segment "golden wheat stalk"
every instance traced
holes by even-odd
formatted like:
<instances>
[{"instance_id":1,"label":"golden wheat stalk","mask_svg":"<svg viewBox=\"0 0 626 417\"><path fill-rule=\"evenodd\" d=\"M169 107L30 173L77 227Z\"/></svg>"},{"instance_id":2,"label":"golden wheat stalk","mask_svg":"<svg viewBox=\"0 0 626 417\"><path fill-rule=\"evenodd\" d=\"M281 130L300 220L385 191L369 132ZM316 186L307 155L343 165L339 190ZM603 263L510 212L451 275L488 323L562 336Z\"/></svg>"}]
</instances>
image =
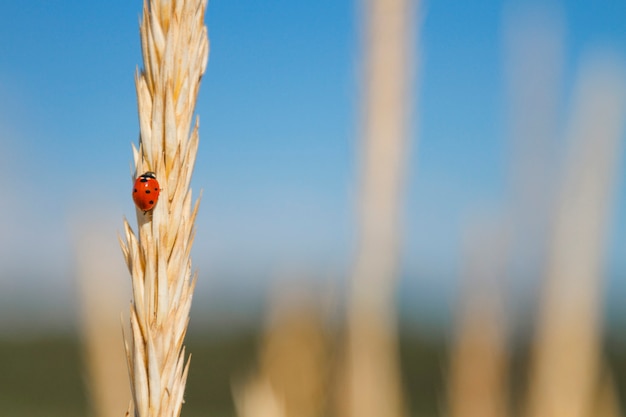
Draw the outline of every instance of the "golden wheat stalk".
<instances>
[{"instance_id":1,"label":"golden wheat stalk","mask_svg":"<svg viewBox=\"0 0 626 417\"><path fill-rule=\"evenodd\" d=\"M621 61L612 55L597 52L585 61L578 80L568 136L569 153L565 167L563 184L558 197L546 270L545 285L531 364L526 417L579 417L589 415L593 403L594 387L599 376L601 352L603 267L616 181L619 170L620 141L624 133L626 102L626 70Z\"/></svg>"},{"instance_id":2,"label":"golden wheat stalk","mask_svg":"<svg viewBox=\"0 0 626 417\"><path fill-rule=\"evenodd\" d=\"M207 64L209 48L207 29L203 21L207 0L145 0L140 30L144 69L136 74L140 135L139 149L133 146L136 177L147 171L153 171L162 188L158 202L153 210L147 213L137 210L138 237L132 230L128 222L124 221L126 241L119 240L132 278L133 299L130 310L131 335L126 335L126 349L132 392L132 403L135 416L179 416L182 405L189 361L185 361L183 341L186 332L196 275L192 276L190 255L194 234L194 223L199 201L193 204L190 183L199 141L197 117L190 134L191 123L200 82Z\"/></svg>"},{"instance_id":3,"label":"golden wheat stalk","mask_svg":"<svg viewBox=\"0 0 626 417\"><path fill-rule=\"evenodd\" d=\"M403 211L404 185L408 150L414 62L412 53L416 36L415 15L419 0L363 0L364 9L363 106L361 110L362 136L361 184L357 224L359 235L350 285L350 300L348 309L347 366L346 382L347 386L345 415L349 417L399 417L406 414L401 390L400 369L397 353L396 326L394 299L399 262Z\"/></svg>"}]
</instances>

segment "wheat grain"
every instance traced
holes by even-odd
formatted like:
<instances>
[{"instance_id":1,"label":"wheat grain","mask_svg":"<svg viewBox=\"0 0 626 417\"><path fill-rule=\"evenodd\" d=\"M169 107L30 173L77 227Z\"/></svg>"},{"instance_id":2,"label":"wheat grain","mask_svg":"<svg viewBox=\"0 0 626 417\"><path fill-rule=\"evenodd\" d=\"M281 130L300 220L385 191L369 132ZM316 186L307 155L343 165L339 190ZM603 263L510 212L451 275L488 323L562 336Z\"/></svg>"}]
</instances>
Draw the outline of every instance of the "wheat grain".
<instances>
[{"instance_id":1,"label":"wheat grain","mask_svg":"<svg viewBox=\"0 0 626 417\"><path fill-rule=\"evenodd\" d=\"M125 337L134 416L179 416L182 405L189 360L185 361L185 350L183 346L197 274L192 274L190 254L194 236L194 222L198 207L198 199L193 205L190 183L198 146L198 118L190 131L200 81L207 64L209 48L207 29L204 23L206 0L193 0L167 1L151 0L144 2L143 13L140 30L144 69L136 73L140 136L139 148L133 146L135 177L147 171L154 172L162 188L159 200L155 208L147 214L137 209L138 237L133 231L128 221L124 220L125 242L119 239L132 279L133 298L130 309L131 334Z\"/></svg>"}]
</instances>

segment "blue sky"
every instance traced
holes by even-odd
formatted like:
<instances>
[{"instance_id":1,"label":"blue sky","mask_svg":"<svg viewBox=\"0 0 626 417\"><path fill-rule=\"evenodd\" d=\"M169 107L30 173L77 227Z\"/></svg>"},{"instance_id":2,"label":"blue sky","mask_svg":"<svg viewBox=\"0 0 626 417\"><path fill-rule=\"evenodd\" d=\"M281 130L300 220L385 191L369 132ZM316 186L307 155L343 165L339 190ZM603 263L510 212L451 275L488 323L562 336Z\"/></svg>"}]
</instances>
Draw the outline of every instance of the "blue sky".
<instances>
[{"instance_id":1,"label":"blue sky","mask_svg":"<svg viewBox=\"0 0 626 417\"><path fill-rule=\"evenodd\" d=\"M204 190L195 249L196 265L216 279L220 276L246 277L253 281L288 266L303 265L322 274L341 275L351 252L352 215L355 189L359 64L357 3L352 1L210 1L207 14L211 51L198 102L201 140L193 187ZM123 217L135 215L130 196L130 142L138 142L134 73L141 60L138 33L140 1L85 2L77 0L61 2L7 0L0 15L0 184L3 190L0 248L0 269L5 286L24 295L41 285L63 295L71 284L73 232L79 221L110 224L113 245ZM407 205L405 276L422 276L421 291L447 289L458 271L461 234L469 212L476 206L499 204L506 193L507 154L506 27L531 2L495 1L461 2L446 0L423 3L418 83L416 87L415 140L410 159ZM555 26L563 26L563 75L560 101L566 106L582 58L589 49L600 44L626 59L626 1L543 2ZM619 184L616 221L613 225L610 268L619 277L625 274L626 201L623 182ZM33 282L16 284L15 274Z\"/></svg>"}]
</instances>

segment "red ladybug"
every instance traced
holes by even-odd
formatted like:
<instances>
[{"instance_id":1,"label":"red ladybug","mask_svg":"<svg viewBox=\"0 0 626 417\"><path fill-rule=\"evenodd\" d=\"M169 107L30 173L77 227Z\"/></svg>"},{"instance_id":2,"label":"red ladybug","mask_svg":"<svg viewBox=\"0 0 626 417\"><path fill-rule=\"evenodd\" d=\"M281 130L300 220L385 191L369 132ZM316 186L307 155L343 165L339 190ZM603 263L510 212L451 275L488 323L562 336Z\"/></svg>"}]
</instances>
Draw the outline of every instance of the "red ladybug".
<instances>
[{"instance_id":1,"label":"red ladybug","mask_svg":"<svg viewBox=\"0 0 626 417\"><path fill-rule=\"evenodd\" d=\"M157 203L160 191L160 187L155 175L153 172L146 172L137 178L134 184L132 196L137 207L144 212L144 214L153 209L156 204Z\"/></svg>"}]
</instances>

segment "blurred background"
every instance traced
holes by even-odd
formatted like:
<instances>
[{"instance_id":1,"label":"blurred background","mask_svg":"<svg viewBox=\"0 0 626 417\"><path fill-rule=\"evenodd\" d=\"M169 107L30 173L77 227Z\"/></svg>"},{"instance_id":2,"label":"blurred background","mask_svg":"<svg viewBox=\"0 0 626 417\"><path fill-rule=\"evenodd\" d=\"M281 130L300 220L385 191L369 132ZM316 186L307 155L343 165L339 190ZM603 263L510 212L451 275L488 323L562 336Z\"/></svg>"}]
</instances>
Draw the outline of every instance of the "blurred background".
<instances>
[{"instance_id":1,"label":"blurred background","mask_svg":"<svg viewBox=\"0 0 626 417\"><path fill-rule=\"evenodd\" d=\"M390 414L418 416L619 416L626 400L626 202L624 154L626 103L626 2L523 2L487 0L465 3L417 1L407 11L402 79L400 164L393 216L392 266L385 291L392 295L387 324L395 330L374 337L386 338L399 411ZM183 415L239 416L352 415L342 381L350 381L347 357L356 353L349 306L359 274L367 217L361 212L367 185L369 110L368 78L372 73L366 2L317 1L209 2L206 19L212 49L195 111L200 117L200 145L192 187L202 197L192 258L199 275L186 349L193 354ZM133 71L142 65L138 27L142 2L7 1L0 16L0 410L7 416L111 416L125 413L129 398L121 329L128 318L130 281L117 240L124 215L134 222L130 144L139 140Z\"/></svg>"}]
</instances>

